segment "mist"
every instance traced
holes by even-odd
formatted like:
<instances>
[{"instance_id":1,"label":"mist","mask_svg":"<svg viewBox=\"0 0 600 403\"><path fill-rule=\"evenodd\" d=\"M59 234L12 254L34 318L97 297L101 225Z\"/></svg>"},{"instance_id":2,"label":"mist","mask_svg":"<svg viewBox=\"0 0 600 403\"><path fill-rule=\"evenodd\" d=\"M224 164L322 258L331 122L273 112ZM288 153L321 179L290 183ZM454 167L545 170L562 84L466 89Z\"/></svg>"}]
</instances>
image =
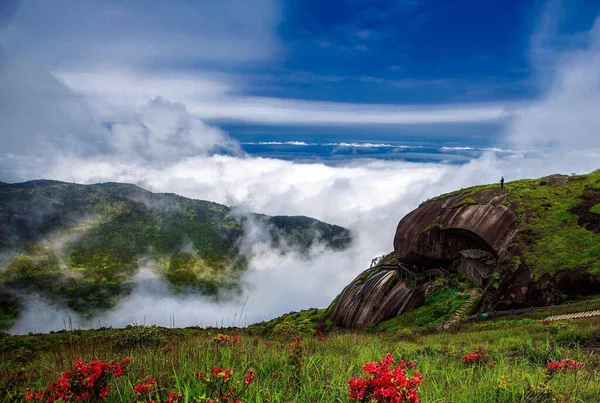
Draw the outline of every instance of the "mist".
<instances>
[{"instance_id":1,"label":"mist","mask_svg":"<svg viewBox=\"0 0 600 403\"><path fill-rule=\"evenodd\" d=\"M241 282L242 292L220 303L194 292L173 293L149 262L141 265L131 293L120 301L114 309L88 321L38 296L27 296L23 314L11 329L13 333L58 330L64 327L63 318L71 317L74 327L120 326L136 322L168 326L174 313L175 326L245 325L272 318L287 312L314 307L326 307L350 280L367 268L372 258L391 251L395 228L402 217L427 199L446 192L478 184L498 182L502 175L507 181L559 173L585 173L600 168L600 85L600 23L598 19L587 35L586 46L559 56L540 96L511 115L502 138L515 152L502 156L491 151L463 165L358 159L331 166L323 162L303 163L243 155L238 144L217 127L197 119L180 100L168 100L156 92L144 104L110 107L111 99L103 99L102 117L96 109L85 106L92 101L63 82L53 81L48 91L60 92L62 99L84 106L49 116L51 97L36 99L27 80L11 81L9 74L16 74L14 70L6 70L2 83L11 83L11 93L19 94L18 85L26 86L21 98L22 105L34 104L41 112L34 126L26 113L14 114L9 122L14 133L36 133L34 137L22 137L20 141L4 138L0 145L9 147L0 157L0 179L15 181L41 177L79 183L91 183L111 181L133 183L155 192L171 192L192 198L209 200L235 207L236 211L262 213L270 215L304 215L351 229L356 239L347 251L332 251L315 244L307 256L293 249L283 252L271 248L260 235L266 229L253 226L246 232L241 249L250 265ZM48 75L27 69L32 79L49 80ZM98 124L111 112L111 125ZM34 139L37 145L29 155L27 144ZM40 147L52 150L39 156Z\"/></svg>"}]
</instances>

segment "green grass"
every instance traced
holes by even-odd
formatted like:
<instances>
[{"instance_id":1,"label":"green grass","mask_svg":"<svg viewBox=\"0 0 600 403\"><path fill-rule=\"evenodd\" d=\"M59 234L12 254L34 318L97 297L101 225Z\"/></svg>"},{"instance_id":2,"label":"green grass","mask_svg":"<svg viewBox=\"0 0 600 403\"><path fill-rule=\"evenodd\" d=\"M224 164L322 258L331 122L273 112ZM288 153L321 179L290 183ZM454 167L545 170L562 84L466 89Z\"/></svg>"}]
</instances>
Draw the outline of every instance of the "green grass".
<instances>
[{"instance_id":1,"label":"green grass","mask_svg":"<svg viewBox=\"0 0 600 403\"><path fill-rule=\"evenodd\" d=\"M249 327L249 331L254 334L263 335L270 335L274 334L279 335L286 334L290 335L297 334L311 335L315 333L318 324L326 317L327 309L311 309L288 313L271 320L254 324Z\"/></svg>"},{"instance_id":2,"label":"green grass","mask_svg":"<svg viewBox=\"0 0 600 403\"><path fill-rule=\"evenodd\" d=\"M469 205L475 205L479 203L474 199L470 197L467 197L454 205L452 208L456 208Z\"/></svg>"},{"instance_id":3,"label":"green grass","mask_svg":"<svg viewBox=\"0 0 600 403\"><path fill-rule=\"evenodd\" d=\"M534 268L535 276L549 275L583 266L588 268L589 272L595 275L600 275L600 236L579 225L577 215L569 211L583 201L582 196L585 192L600 192L600 170L585 175L571 176L566 185L549 186L544 178L519 180L505 183L504 188L510 199L516 202L516 211L518 218L519 235L516 240L525 246L523 255L525 263ZM440 200L452 196L469 195L482 190L497 188L497 183L467 188L441 195L428 201ZM473 198L468 197L453 207L476 202ZM594 205L590 211L600 214L600 206Z\"/></svg>"},{"instance_id":4,"label":"green grass","mask_svg":"<svg viewBox=\"0 0 600 403\"><path fill-rule=\"evenodd\" d=\"M541 185L539 180L524 180L507 183L505 187L509 196L517 202L517 211L522 232L518 240L525 244L524 257L527 264L534 267L535 273L540 276L542 273L551 274L585 265L592 273L600 273L600 236L589 231L577 223L578 217L569 211L582 201L581 196L586 191L600 179L600 171L596 171L590 174L570 178L569 184L558 186ZM527 213L534 213L527 221L524 219Z\"/></svg>"},{"instance_id":5,"label":"green grass","mask_svg":"<svg viewBox=\"0 0 600 403\"><path fill-rule=\"evenodd\" d=\"M194 380L193 373L219 366L234 369L233 379L239 379L249 367L257 373L256 381L248 389L243 402L348 402L348 378L361 376L361 365L379 359L389 352L396 358L402 358L416 362L418 371L423 373L424 381L419 390L422 402L521 402L531 398L534 390L546 389L549 396L557 400L568 397L568 401L600 401L600 390L597 386L600 382L599 362L593 349L600 347L599 331L600 319L554 324L546 327L527 318L472 324L452 333L412 334L410 338L400 337L398 332L372 334L358 333L333 333L323 341L305 334L302 343L301 365L295 368L288 358L290 338L279 336L253 336L239 330L243 340L237 345L217 346L212 340L218 330L162 329L159 339L163 344L154 348L149 344L121 346L115 342L125 330L77 331L34 336L5 336L0 338L0 370L24 370L22 379L7 386L8 378L0 379L0 399L11 403L27 388L41 388L58 378L76 358L110 360L127 356L131 357L128 376L114 381L107 401L115 402L135 402L136 398L132 391L134 381L154 375L164 390L176 390L190 397L200 396L207 391L204 385ZM549 378L545 372L546 363L565 358L577 359L586 365L579 373L559 373ZM489 351L494 366L468 365L463 363L461 357L480 344Z\"/></svg>"},{"instance_id":6,"label":"green grass","mask_svg":"<svg viewBox=\"0 0 600 403\"><path fill-rule=\"evenodd\" d=\"M378 324L371 327L370 330L375 331L392 331L404 329L415 329L419 327L430 327L443 322L449 319L451 314L459 308L468 298L464 286L458 287L449 287L445 284L427 293L425 303L423 306Z\"/></svg>"},{"instance_id":7,"label":"green grass","mask_svg":"<svg viewBox=\"0 0 600 403\"><path fill-rule=\"evenodd\" d=\"M598 203L590 208L590 212L596 214L600 215L600 203Z\"/></svg>"}]
</instances>

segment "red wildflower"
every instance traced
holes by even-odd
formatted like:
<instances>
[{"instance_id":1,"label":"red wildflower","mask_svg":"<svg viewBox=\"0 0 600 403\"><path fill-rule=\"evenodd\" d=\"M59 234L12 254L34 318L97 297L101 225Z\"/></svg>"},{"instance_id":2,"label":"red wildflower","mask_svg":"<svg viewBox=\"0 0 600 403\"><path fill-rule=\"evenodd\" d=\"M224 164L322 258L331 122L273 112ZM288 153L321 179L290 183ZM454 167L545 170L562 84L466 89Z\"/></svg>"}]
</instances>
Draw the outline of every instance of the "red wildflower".
<instances>
[{"instance_id":1,"label":"red wildflower","mask_svg":"<svg viewBox=\"0 0 600 403\"><path fill-rule=\"evenodd\" d=\"M245 385L248 385L252 383L256 376L253 370L254 369L249 369L245 377L244 381Z\"/></svg>"},{"instance_id":2,"label":"red wildflower","mask_svg":"<svg viewBox=\"0 0 600 403\"><path fill-rule=\"evenodd\" d=\"M575 360L569 359L563 359L562 361L556 362L551 362L547 364L547 371L551 374L560 370L573 370L577 371L583 368L584 364Z\"/></svg>"},{"instance_id":3,"label":"red wildflower","mask_svg":"<svg viewBox=\"0 0 600 403\"><path fill-rule=\"evenodd\" d=\"M113 379L123 375L125 371L123 367L128 364L128 360L124 360L120 363L116 361L111 363L102 361L92 361L87 363L80 359L76 359L73 364L73 370L63 372L60 378L55 382L48 385L45 390L40 390L35 393L35 399L47 402L66 401L81 401L92 400L97 401L104 400L108 395L110 391L109 383ZM25 395L26 400L32 400L34 395L30 392Z\"/></svg>"},{"instance_id":4,"label":"red wildflower","mask_svg":"<svg viewBox=\"0 0 600 403\"><path fill-rule=\"evenodd\" d=\"M180 393L176 393L172 391L171 391L168 396L168 397L165 401L165 403L175 403L179 402L179 400L183 398L183 395Z\"/></svg>"},{"instance_id":5,"label":"red wildflower","mask_svg":"<svg viewBox=\"0 0 600 403\"><path fill-rule=\"evenodd\" d=\"M370 377L355 378L351 378L348 383L350 388L350 399L354 401L365 402L379 402L394 403L405 402L418 403L418 398L417 388L420 383L421 385L423 377L419 372L413 372L412 376L407 373L406 368L406 361L400 360L397 366L393 367L394 361L392 354L388 354L378 362L374 362L368 363L363 366L363 371Z\"/></svg>"},{"instance_id":6,"label":"red wildflower","mask_svg":"<svg viewBox=\"0 0 600 403\"><path fill-rule=\"evenodd\" d=\"M488 362L491 358L487 350L484 346L480 345L470 352L471 353L466 354L462 357L462 361L469 364L484 363Z\"/></svg>"},{"instance_id":7,"label":"red wildflower","mask_svg":"<svg viewBox=\"0 0 600 403\"><path fill-rule=\"evenodd\" d=\"M204 372L198 372L195 374L197 378L206 383L206 403L241 403L240 397L253 381L256 375L252 369L249 369L244 376L244 383L242 387L238 389L234 382L232 377L233 371L231 368L227 369L220 367L211 368L211 373L215 377L206 377ZM172 402L178 402L176 395L174 400ZM168 399L167 402L171 403Z\"/></svg>"},{"instance_id":8,"label":"red wildflower","mask_svg":"<svg viewBox=\"0 0 600 403\"><path fill-rule=\"evenodd\" d=\"M212 338L212 341L219 345L233 344L237 344L241 342L241 336L237 335L233 336L229 336L224 334L219 334Z\"/></svg>"}]
</instances>

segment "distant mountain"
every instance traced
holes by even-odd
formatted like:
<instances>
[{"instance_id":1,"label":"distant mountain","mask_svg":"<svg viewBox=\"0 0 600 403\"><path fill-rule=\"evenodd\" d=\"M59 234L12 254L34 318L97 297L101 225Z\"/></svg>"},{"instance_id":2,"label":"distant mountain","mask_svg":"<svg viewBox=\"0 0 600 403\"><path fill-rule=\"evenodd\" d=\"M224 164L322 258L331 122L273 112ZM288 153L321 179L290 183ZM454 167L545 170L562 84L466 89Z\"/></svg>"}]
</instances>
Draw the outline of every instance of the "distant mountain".
<instances>
[{"instance_id":1,"label":"distant mountain","mask_svg":"<svg viewBox=\"0 0 600 403\"><path fill-rule=\"evenodd\" d=\"M36 292L48 297L63 300L70 308L87 315L110 308L130 288L132 277L141 265L151 261L176 290L195 289L205 294L217 296L220 290L235 290L247 266L246 258L240 253L241 239L250 226L259 225L261 239L284 253L292 249L307 254L313 245L321 244L330 249L343 250L351 244L351 234L347 229L302 216L269 216L257 214L234 215L229 207L208 201L194 200L173 194L153 193L131 184L113 183L85 185L46 180L38 180L17 184L0 183L0 311L0 324L14 318L18 310L19 302L16 296Z\"/></svg>"}]
</instances>

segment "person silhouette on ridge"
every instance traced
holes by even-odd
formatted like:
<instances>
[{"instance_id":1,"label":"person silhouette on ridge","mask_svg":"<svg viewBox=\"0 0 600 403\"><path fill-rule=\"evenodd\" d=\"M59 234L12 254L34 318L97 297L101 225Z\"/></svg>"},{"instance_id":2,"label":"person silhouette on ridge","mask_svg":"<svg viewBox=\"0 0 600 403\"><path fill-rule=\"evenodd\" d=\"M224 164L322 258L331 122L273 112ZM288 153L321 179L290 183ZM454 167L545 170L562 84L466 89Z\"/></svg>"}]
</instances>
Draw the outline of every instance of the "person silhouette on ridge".
<instances>
[{"instance_id":1,"label":"person silhouette on ridge","mask_svg":"<svg viewBox=\"0 0 600 403\"><path fill-rule=\"evenodd\" d=\"M501 188L505 187L504 186L504 179L502 175L500 182Z\"/></svg>"}]
</instances>

